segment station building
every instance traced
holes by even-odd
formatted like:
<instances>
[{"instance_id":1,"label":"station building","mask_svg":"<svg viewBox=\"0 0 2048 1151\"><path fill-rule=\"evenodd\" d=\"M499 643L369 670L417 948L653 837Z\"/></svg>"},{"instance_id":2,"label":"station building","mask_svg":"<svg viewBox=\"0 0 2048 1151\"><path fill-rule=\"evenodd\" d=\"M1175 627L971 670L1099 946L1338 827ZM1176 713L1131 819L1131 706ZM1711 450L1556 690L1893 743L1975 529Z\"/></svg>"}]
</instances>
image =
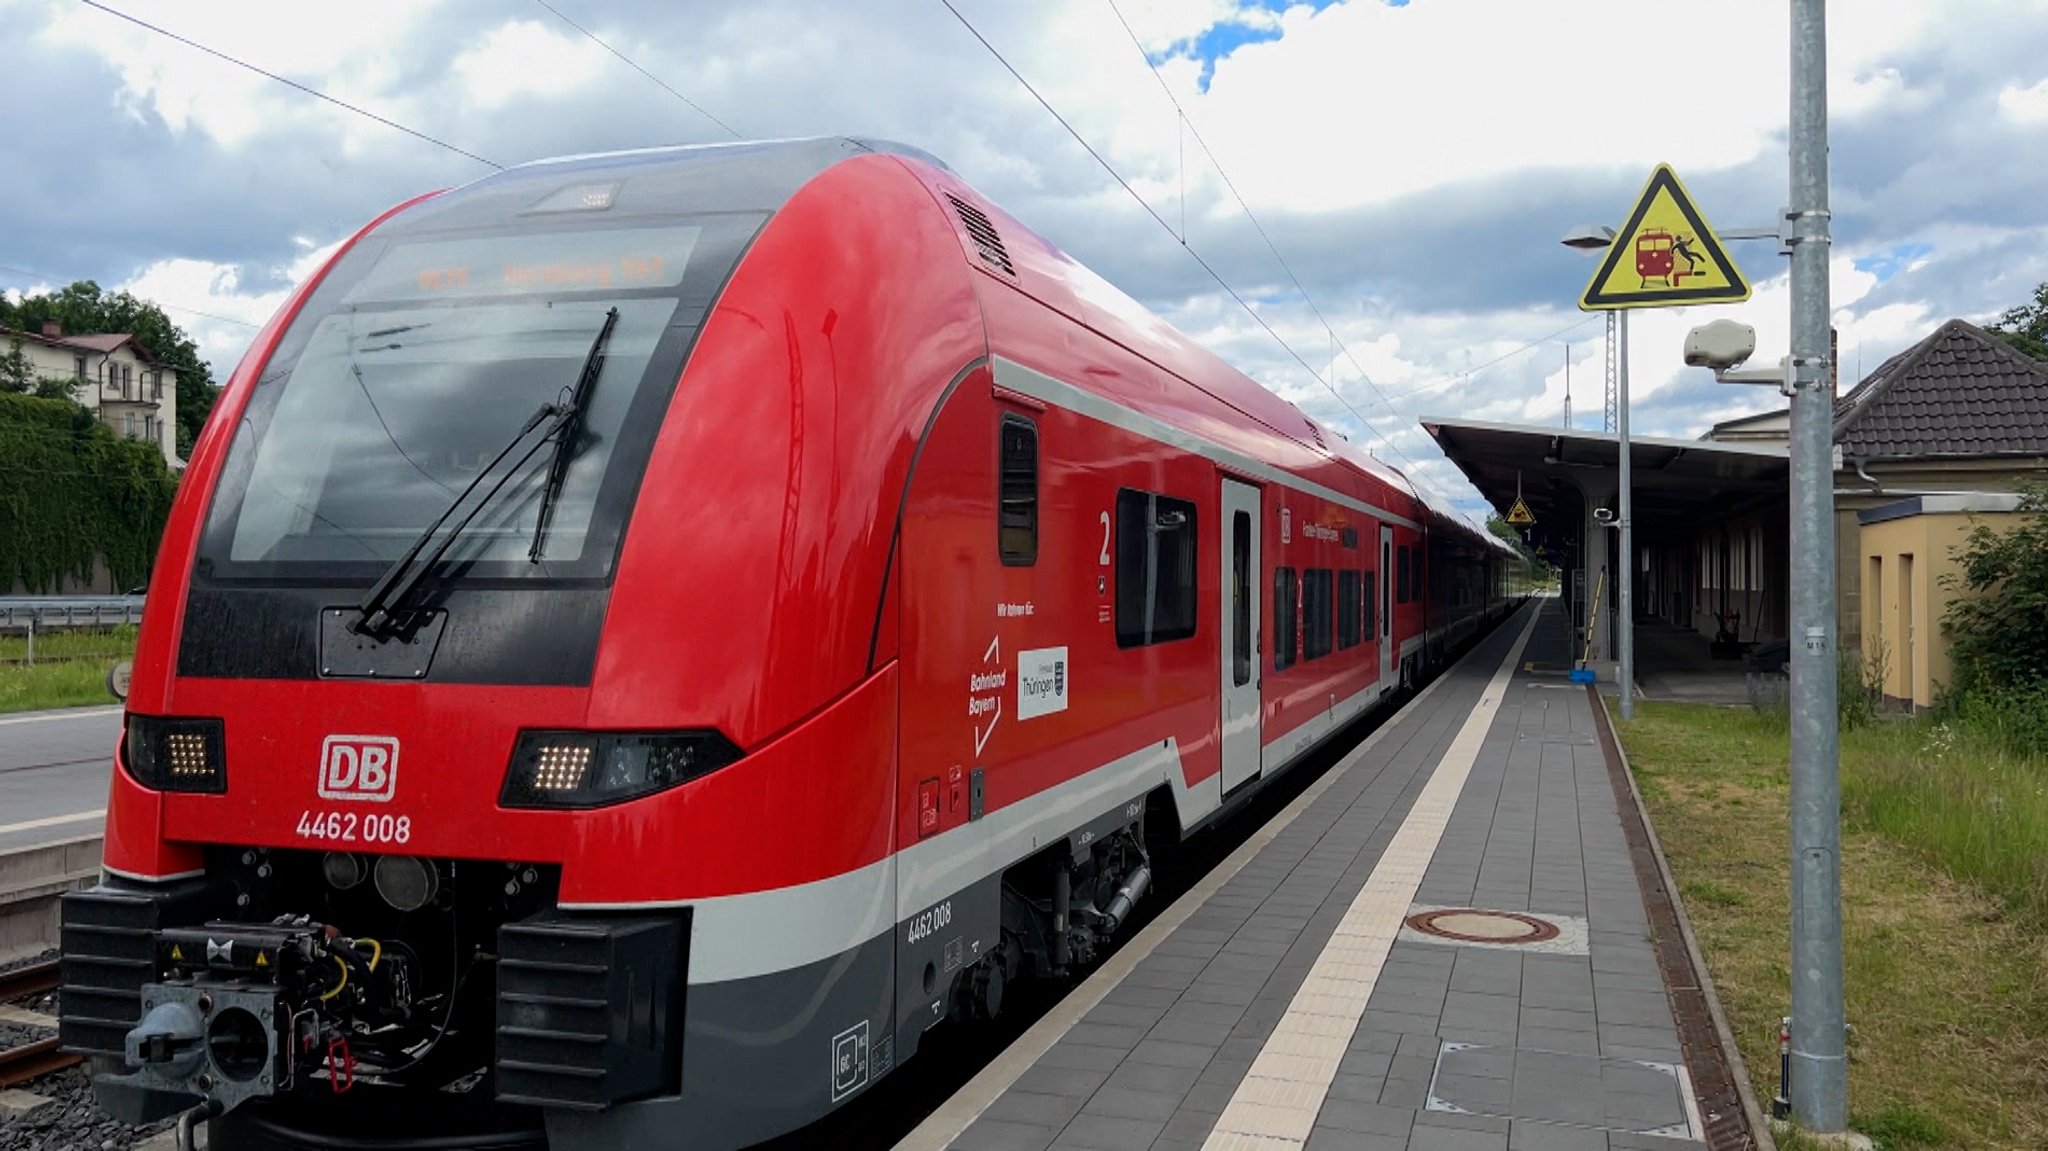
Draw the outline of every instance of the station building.
<instances>
[{"instance_id":1,"label":"station building","mask_svg":"<svg viewBox=\"0 0 2048 1151\"><path fill-rule=\"evenodd\" d=\"M1939 577L1953 568L1953 549L1975 524L2012 516L2022 482L2048 479L2048 365L2034 361L1975 325L1956 318L1884 363L1836 400L1834 412L1834 496L1837 537L1837 623L1841 644L1884 668L1885 695L1896 705L1925 708L1936 698L1948 667L1939 624L1948 599ZM1719 423L1695 440L1631 436L1636 682L1652 698L1743 699L1748 671L1783 666L1789 607L1789 409ZM1489 501L1505 513L1521 497L1536 520L1527 537L1562 570L1575 650L1542 656L1563 663L1585 662L1610 683L1614 675L1619 535L1609 525L1618 506L1619 438L1612 433L1426 418L1422 426Z\"/></svg>"}]
</instances>

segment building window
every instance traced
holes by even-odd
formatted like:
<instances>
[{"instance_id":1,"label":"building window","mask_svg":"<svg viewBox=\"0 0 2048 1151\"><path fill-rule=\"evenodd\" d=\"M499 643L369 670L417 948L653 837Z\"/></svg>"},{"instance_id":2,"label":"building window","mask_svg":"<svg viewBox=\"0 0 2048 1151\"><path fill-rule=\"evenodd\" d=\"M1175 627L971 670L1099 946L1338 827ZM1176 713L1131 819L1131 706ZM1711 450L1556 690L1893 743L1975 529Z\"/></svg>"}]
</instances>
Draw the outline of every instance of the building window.
<instances>
[{"instance_id":1,"label":"building window","mask_svg":"<svg viewBox=\"0 0 2048 1151\"><path fill-rule=\"evenodd\" d=\"M1037 431L1032 421L1013 414L1004 414L1000 426L1000 478L999 545L1002 563L1007 566L1028 566L1035 563L1038 534L1037 500L1038 486Z\"/></svg>"},{"instance_id":2,"label":"building window","mask_svg":"<svg viewBox=\"0 0 2048 1151\"><path fill-rule=\"evenodd\" d=\"M1304 571L1302 585L1302 637L1304 662L1326 656L1332 649L1333 630L1332 625L1332 572L1328 569L1312 569Z\"/></svg>"},{"instance_id":3,"label":"building window","mask_svg":"<svg viewBox=\"0 0 2048 1151\"><path fill-rule=\"evenodd\" d=\"M154 369L149 374L152 400L161 400L163 391L163 369Z\"/></svg>"},{"instance_id":4,"label":"building window","mask_svg":"<svg viewBox=\"0 0 2048 1151\"><path fill-rule=\"evenodd\" d=\"M1276 671L1291 666L1295 659L1297 632L1297 617L1296 610L1297 592L1294 569L1290 567L1276 568L1273 597L1275 629L1274 664Z\"/></svg>"},{"instance_id":5,"label":"building window","mask_svg":"<svg viewBox=\"0 0 2048 1151\"><path fill-rule=\"evenodd\" d=\"M82 382L88 380L87 358L83 355L76 355L74 359L76 378Z\"/></svg>"},{"instance_id":6,"label":"building window","mask_svg":"<svg viewBox=\"0 0 2048 1151\"><path fill-rule=\"evenodd\" d=\"M1361 642L1361 594L1362 580L1360 571L1347 570L1338 573L1337 609L1338 623L1337 645L1340 650L1355 646Z\"/></svg>"},{"instance_id":7,"label":"building window","mask_svg":"<svg viewBox=\"0 0 2048 1151\"><path fill-rule=\"evenodd\" d=\"M1119 647L1133 647L1189 638L1196 633L1197 579L1196 510L1191 502L1153 493L1123 489L1117 497L1117 581L1116 628Z\"/></svg>"}]
</instances>

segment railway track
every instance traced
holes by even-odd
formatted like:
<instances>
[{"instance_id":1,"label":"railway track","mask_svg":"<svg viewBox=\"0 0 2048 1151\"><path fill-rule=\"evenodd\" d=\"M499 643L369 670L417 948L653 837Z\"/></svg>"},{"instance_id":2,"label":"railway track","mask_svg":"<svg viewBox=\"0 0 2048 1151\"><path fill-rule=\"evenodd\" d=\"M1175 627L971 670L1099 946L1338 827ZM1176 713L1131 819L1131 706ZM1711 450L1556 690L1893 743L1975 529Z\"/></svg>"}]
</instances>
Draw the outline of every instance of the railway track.
<instances>
[{"instance_id":1,"label":"railway track","mask_svg":"<svg viewBox=\"0 0 2048 1151\"><path fill-rule=\"evenodd\" d=\"M22 998L56 990L60 984L59 961L53 958L0 973L0 1004Z\"/></svg>"},{"instance_id":2,"label":"railway track","mask_svg":"<svg viewBox=\"0 0 2048 1151\"><path fill-rule=\"evenodd\" d=\"M0 1090L19 1086L79 1063L83 1057L60 1050L58 1037L54 1034L0 1049ZM59 963L55 958L0 972L0 1003L7 1003L56 990L60 984Z\"/></svg>"},{"instance_id":3,"label":"railway track","mask_svg":"<svg viewBox=\"0 0 2048 1151\"><path fill-rule=\"evenodd\" d=\"M0 1050L0 1089L16 1087L70 1067L82 1062L82 1056L60 1050L58 1037L51 1036L14 1047Z\"/></svg>"}]
</instances>

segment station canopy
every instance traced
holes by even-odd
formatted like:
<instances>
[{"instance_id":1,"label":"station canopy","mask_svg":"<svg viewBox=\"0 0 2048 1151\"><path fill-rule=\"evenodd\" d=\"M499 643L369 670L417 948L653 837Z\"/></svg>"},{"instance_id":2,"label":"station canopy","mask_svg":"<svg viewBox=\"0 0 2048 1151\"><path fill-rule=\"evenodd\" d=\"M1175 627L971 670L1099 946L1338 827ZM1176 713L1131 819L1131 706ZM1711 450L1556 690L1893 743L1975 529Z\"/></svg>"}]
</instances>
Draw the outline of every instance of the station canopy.
<instances>
[{"instance_id":1,"label":"station canopy","mask_svg":"<svg viewBox=\"0 0 2048 1151\"><path fill-rule=\"evenodd\" d=\"M1616 434L1558 428L1425 418L1420 423L1495 509L1510 509L1519 495L1538 525L1570 531L1583 514L1579 489L1597 503L1618 487L1619 439ZM1672 439L1631 435L1632 515L1638 534L1685 534L1697 527L1773 502L1782 504L1788 496L1789 468L1785 445Z\"/></svg>"}]
</instances>

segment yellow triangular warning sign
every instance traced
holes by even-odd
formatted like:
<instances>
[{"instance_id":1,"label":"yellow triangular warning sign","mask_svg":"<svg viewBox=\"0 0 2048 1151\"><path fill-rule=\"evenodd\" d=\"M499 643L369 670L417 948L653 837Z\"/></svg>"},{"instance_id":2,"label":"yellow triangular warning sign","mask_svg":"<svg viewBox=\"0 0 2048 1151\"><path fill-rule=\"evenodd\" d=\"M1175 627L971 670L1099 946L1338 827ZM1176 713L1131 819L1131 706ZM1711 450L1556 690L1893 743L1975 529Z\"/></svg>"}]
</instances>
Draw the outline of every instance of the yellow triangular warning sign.
<instances>
[{"instance_id":1,"label":"yellow triangular warning sign","mask_svg":"<svg viewBox=\"0 0 2048 1151\"><path fill-rule=\"evenodd\" d=\"M169 954L170 959L174 962L183 962L183 957L181 947L174 943Z\"/></svg>"},{"instance_id":2,"label":"yellow triangular warning sign","mask_svg":"<svg viewBox=\"0 0 2048 1151\"><path fill-rule=\"evenodd\" d=\"M265 954L259 951L256 956L254 963L254 967L261 968L269 966L269 962Z\"/></svg>"},{"instance_id":3,"label":"yellow triangular warning sign","mask_svg":"<svg viewBox=\"0 0 2048 1151\"><path fill-rule=\"evenodd\" d=\"M1734 302L1749 299L1751 288L1668 164L1660 164L1655 170L1580 299L1579 308L1590 311Z\"/></svg>"},{"instance_id":4,"label":"yellow triangular warning sign","mask_svg":"<svg viewBox=\"0 0 2048 1151\"><path fill-rule=\"evenodd\" d=\"M1519 496L1506 516L1506 522L1511 525L1521 526L1534 525L1535 519L1524 501Z\"/></svg>"}]
</instances>

